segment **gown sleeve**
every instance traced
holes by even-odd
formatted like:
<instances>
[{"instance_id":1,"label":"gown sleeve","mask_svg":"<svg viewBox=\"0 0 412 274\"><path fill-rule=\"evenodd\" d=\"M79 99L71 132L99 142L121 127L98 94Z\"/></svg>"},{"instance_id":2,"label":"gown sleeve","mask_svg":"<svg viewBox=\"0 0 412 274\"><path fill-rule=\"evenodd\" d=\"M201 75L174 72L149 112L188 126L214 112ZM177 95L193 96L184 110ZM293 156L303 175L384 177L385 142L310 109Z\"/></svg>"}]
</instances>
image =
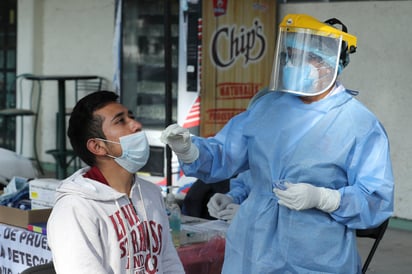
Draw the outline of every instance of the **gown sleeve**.
<instances>
[{"instance_id":1,"label":"gown sleeve","mask_svg":"<svg viewBox=\"0 0 412 274\"><path fill-rule=\"evenodd\" d=\"M248 169L248 160L247 137L243 135L243 125L248 116L248 110L232 118L214 137L204 138L193 136L192 141L199 149L200 153L198 159L192 163L188 164L179 161L182 168L186 176L194 176L207 183L211 183L221 181L230 178L244 170Z\"/></svg>"},{"instance_id":2,"label":"gown sleeve","mask_svg":"<svg viewBox=\"0 0 412 274\"><path fill-rule=\"evenodd\" d=\"M230 190L227 194L231 196L234 200L235 203L240 204L247 198L250 192L252 182L251 181L250 171L249 170L239 174L237 177L230 180Z\"/></svg>"},{"instance_id":3,"label":"gown sleeve","mask_svg":"<svg viewBox=\"0 0 412 274\"><path fill-rule=\"evenodd\" d=\"M377 226L387 219L392 215L393 211L394 182L390 157L390 153L389 142L385 130L379 122L376 122L375 126L370 129L363 140L356 145L352 159L347 172L349 186L340 189L341 197L340 207L332 213L332 217L339 222L344 224L351 228L360 229Z\"/></svg>"}]
</instances>

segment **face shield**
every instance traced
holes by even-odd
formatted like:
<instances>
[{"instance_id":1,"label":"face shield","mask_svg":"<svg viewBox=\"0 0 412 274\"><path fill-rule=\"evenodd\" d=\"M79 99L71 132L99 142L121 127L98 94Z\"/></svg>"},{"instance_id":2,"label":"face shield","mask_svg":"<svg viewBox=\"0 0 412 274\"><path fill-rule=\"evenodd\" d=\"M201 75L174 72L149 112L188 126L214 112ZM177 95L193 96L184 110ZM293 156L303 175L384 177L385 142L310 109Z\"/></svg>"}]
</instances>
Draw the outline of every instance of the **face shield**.
<instances>
[{"instance_id":1,"label":"face shield","mask_svg":"<svg viewBox=\"0 0 412 274\"><path fill-rule=\"evenodd\" d=\"M274 90L287 92L302 96L313 96L318 95L330 89L335 82L339 71L342 42L343 38L342 31L320 22L311 17L303 15L290 15L285 17L280 26L271 82L270 89Z\"/></svg>"}]
</instances>

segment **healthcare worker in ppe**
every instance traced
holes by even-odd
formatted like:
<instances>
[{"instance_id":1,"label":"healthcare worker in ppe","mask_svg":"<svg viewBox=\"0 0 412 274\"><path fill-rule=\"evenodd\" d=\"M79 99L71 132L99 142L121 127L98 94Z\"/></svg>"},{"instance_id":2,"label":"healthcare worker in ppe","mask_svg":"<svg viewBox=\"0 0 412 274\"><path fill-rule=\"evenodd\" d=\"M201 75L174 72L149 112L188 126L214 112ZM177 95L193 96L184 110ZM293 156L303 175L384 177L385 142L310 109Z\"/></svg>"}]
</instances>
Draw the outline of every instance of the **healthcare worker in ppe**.
<instances>
[{"instance_id":1,"label":"healthcare worker in ppe","mask_svg":"<svg viewBox=\"0 0 412 274\"><path fill-rule=\"evenodd\" d=\"M210 138L191 137L187 130L177 125L171 125L163 131L162 138L176 154L186 175L198 177L207 182L219 181L249 169L252 185L249 196L241 205L227 232L225 258L222 273L230 274L235 273L361 273L361 262L356 243L356 230L377 226L393 214L393 192L394 186L388 138L383 127L374 114L353 97L353 93L336 80L337 76L348 63L348 55L356 50L356 38L346 32L346 27L334 18L323 23L310 16L301 14L291 14L286 16L280 24L276 55L270 92L260 98L246 111L232 118L219 133Z\"/></svg>"}]
</instances>

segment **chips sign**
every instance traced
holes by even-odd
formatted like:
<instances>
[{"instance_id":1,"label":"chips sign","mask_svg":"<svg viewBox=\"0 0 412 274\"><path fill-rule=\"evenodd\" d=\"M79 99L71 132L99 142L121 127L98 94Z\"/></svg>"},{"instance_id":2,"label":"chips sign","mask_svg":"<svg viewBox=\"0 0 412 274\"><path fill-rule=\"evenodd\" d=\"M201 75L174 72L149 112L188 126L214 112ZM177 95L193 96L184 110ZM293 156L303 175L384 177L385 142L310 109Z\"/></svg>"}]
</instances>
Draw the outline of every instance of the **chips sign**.
<instances>
[{"instance_id":1,"label":"chips sign","mask_svg":"<svg viewBox=\"0 0 412 274\"><path fill-rule=\"evenodd\" d=\"M242 27L238 30L236 26L224 26L214 33L211 43L211 50L210 50L213 63L217 67L223 68L229 67L235 63L238 59L242 58L244 61L244 66L246 66L250 63L259 62L265 52L266 44L265 38L263 34L263 27L257 18L249 30ZM223 43L228 44L226 49L229 53L225 60L220 54L219 45Z\"/></svg>"},{"instance_id":2,"label":"chips sign","mask_svg":"<svg viewBox=\"0 0 412 274\"><path fill-rule=\"evenodd\" d=\"M200 136L212 136L222 128L231 117L245 110L251 97L261 89L269 85L272 68L276 37L276 1L258 1L244 0L240 1L230 0L215 0L211 1L202 1L202 29L201 94L201 109Z\"/></svg>"}]
</instances>

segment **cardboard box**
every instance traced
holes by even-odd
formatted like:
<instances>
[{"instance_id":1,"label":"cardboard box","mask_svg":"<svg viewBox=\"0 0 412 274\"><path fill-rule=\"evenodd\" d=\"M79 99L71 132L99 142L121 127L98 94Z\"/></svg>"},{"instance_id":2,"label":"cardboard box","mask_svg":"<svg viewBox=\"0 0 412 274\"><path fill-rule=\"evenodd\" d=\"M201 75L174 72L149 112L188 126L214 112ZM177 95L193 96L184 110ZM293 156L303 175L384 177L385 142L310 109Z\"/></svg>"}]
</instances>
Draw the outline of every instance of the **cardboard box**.
<instances>
[{"instance_id":1,"label":"cardboard box","mask_svg":"<svg viewBox=\"0 0 412 274\"><path fill-rule=\"evenodd\" d=\"M51 209L27 210L20 210L20 209L3 206L0 206L0 223L3 223L27 229L29 224L47 222L49 216L51 212Z\"/></svg>"},{"instance_id":2,"label":"cardboard box","mask_svg":"<svg viewBox=\"0 0 412 274\"><path fill-rule=\"evenodd\" d=\"M36 179L29 181L29 185L30 189L29 191L31 200L38 200L49 203L54 204L55 198L56 189L60 183L61 181L56 179L48 178L39 178L41 179Z\"/></svg>"}]
</instances>

